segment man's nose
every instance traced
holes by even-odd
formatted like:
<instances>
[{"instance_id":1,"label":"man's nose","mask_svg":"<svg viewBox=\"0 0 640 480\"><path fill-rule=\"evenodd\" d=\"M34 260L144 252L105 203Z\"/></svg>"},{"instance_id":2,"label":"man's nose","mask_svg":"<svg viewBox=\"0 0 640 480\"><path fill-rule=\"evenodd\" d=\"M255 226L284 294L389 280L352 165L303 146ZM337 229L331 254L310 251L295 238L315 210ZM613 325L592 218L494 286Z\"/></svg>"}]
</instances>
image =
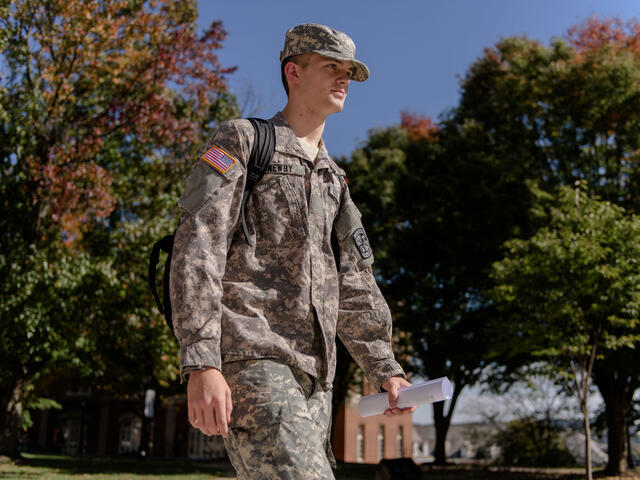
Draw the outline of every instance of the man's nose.
<instances>
[{"instance_id":1,"label":"man's nose","mask_svg":"<svg viewBox=\"0 0 640 480\"><path fill-rule=\"evenodd\" d=\"M345 86L349 85L350 80L347 72L343 72L338 78L338 82Z\"/></svg>"}]
</instances>

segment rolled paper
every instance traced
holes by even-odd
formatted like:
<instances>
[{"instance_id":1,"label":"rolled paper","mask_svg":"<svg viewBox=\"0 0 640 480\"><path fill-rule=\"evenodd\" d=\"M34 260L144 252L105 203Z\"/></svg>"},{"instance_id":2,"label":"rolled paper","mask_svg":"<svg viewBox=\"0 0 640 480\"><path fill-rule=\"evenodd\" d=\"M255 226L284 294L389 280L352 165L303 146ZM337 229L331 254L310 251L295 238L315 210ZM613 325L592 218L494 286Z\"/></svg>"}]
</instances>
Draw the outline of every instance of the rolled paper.
<instances>
[{"instance_id":1,"label":"rolled paper","mask_svg":"<svg viewBox=\"0 0 640 480\"><path fill-rule=\"evenodd\" d=\"M453 394L453 387L450 381L445 377L439 378L403 388L398 391L398 395L397 408L407 408L427 403L433 403L450 399ZM361 417L366 417L381 414L386 410L391 408L388 401L388 393L382 393L362 397L358 405L358 411Z\"/></svg>"}]
</instances>

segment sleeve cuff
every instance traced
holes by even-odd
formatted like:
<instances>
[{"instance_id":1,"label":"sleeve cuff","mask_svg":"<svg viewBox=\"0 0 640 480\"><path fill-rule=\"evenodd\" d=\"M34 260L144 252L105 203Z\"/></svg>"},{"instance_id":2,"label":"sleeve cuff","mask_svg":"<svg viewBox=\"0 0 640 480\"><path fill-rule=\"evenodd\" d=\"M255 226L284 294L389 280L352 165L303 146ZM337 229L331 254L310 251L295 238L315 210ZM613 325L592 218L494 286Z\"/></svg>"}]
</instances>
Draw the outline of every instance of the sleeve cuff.
<instances>
[{"instance_id":1,"label":"sleeve cuff","mask_svg":"<svg viewBox=\"0 0 640 480\"><path fill-rule=\"evenodd\" d=\"M181 368L180 377L180 383L182 384L187 382L190 373L203 370L207 367L205 366L184 366Z\"/></svg>"},{"instance_id":2,"label":"sleeve cuff","mask_svg":"<svg viewBox=\"0 0 640 480\"><path fill-rule=\"evenodd\" d=\"M389 360L378 363L367 371L365 373L369 381L375 388L377 392L382 393L382 384L391 377L398 376L406 379L405 373L401 366L394 360Z\"/></svg>"},{"instance_id":3,"label":"sleeve cuff","mask_svg":"<svg viewBox=\"0 0 640 480\"><path fill-rule=\"evenodd\" d=\"M180 375L182 384L187 381L189 373L201 370L207 367L212 367L221 370L221 359L219 343L207 340L202 340L191 344L181 346L181 371Z\"/></svg>"}]
</instances>

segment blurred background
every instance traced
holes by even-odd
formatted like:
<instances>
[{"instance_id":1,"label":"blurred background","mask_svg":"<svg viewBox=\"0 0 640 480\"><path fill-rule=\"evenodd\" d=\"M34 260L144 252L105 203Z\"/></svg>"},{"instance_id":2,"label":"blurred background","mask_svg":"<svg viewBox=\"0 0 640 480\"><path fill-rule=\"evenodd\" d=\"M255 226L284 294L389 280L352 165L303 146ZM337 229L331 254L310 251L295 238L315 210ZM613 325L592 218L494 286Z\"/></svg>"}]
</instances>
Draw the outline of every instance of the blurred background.
<instances>
[{"instance_id":1,"label":"blurred background","mask_svg":"<svg viewBox=\"0 0 640 480\"><path fill-rule=\"evenodd\" d=\"M27 453L206 459L224 459L221 439L205 437L187 425L185 387L179 383L179 346L154 304L147 282L148 256L155 241L174 231L180 213L176 203L200 149L221 121L244 116L271 117L286 105L278 58L286 29L306 21L326 24L350 34L372 75L366 83L351 83L344 111L329 117L323 138L331 155L344 167L375 253L374 271L393 314L395 351L414 382L447 376L455 385L453 400L422 407L407 419L361 419L354 408L359 397L372 391L342 345L335 387L333 449L340 462L374 464L384 459L411 458L415 463L560 467L595 467L612 476L633 471L639 458L640 313L640 196L640 3L630 0L494 1L304 2L130 0L90 1L0 1L0 175L1 221L0 451L13 460ZM161 291L163 257L157 275Z\"/></svg>"}]
</instances>

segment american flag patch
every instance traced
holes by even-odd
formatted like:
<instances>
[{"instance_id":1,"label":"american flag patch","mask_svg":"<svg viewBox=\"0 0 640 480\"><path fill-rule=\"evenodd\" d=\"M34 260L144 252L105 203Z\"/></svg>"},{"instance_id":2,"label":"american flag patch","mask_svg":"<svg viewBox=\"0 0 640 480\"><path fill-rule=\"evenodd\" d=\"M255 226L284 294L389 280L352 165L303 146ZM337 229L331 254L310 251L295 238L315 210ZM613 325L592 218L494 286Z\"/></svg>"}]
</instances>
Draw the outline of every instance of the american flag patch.
<instances>
[{"instance_id":1,"label":"american flag patch","mask_svg":"<svg viewBox=\"0 0 640 480\"><path fill-rule=\"evenodd\" d=\"M234 165L236 164L236 159L229 154L218 146L214 145L204 154L200 157L207 162L221 173L224 174Z\"/></svg>"}]
</instances>

